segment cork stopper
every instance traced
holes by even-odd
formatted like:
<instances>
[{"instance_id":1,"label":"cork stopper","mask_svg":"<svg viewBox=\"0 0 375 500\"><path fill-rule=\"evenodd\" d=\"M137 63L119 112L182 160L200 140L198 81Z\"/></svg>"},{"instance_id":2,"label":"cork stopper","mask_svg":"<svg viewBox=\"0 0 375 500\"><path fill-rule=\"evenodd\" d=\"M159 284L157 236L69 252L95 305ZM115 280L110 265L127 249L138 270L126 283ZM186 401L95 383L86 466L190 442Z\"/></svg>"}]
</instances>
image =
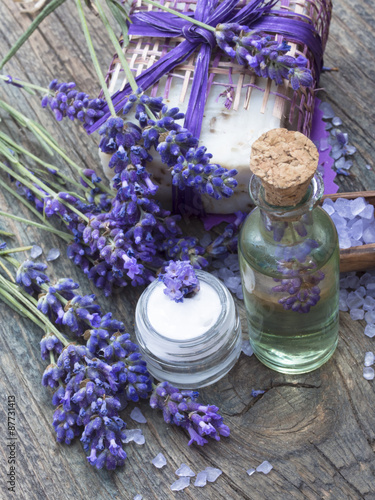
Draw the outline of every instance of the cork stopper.
<instances>
[{"instance_id":1,"label":"cork stopper","mask_svg":"<svg viewBox=\"0 0 375 500\"><path fill-rule=\"evenodd\" d=\"M318 165L319 153L313 142L300 132L290 131L282 128L278 128L265 133L258 140L253 143L250 164L251 171L260 178L265 191L265 198L268 203L279 206L295 206L301 201L305 194Z\"/></svg>"}]
</instances>

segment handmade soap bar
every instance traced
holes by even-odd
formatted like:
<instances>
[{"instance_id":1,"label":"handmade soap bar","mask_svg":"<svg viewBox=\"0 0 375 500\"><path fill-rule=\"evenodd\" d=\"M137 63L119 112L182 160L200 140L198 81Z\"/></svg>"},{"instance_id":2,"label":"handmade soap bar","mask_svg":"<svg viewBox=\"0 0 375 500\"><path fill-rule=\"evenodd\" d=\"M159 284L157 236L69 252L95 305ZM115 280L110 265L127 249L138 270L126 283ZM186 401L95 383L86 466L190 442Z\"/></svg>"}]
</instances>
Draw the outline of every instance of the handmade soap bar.
<instances>
[{"instance_id":1,"label":"handmade soap bar","mask_svg":"<svg viewBox=\"0 0 375 500\"><path fill-rule=\"evenodd\" d=\"M213 156L212 162L217 163L229 169L236 168L239 172L237 176L238 186L234 196L229 200L217 200L204 196L204 209L210 213L229 213L239 209L244 210L250 207L248 195L249 171L248 166L252 143L263 133L275 128L282 127L295 129L309 136L314 106L314 88L317 82L310 88L301 88L297 91L293 91L288 82L278 86L270 80L255 76L251 69L238 64L233 59L227 58L217 46L212 50L208 73L205 108L200 136L200 144L204 145ZM154 96L162 96L171 107L178 106L184 113L187 108L197 61L200 56L199 50L193 52L189 58L166 74L146 92ZM171 50L184 42L185 37L164 38L155 35L155 28L153 28L154 37L131 35L131 42L124 52L136 76L140 75ZM327 39L331 8L331 0L303 0L297 3L287 0L283 0L275 8L275 20L283 11L287 13L294 12L301 23L308 23L309 18L321 38L323 50ZM166 166L155 158L149 168L160 187L158 195L167 205L172 199L171 176ZM110 68L110 91L117 98L121 97L127 81L116 57ZM291 43L293 55L303 54L309 59L313 74L316 76L314 57L306 45L298 45ZM184 12L194 11L195 1L179 4L177 8ZM101 154L104 171L109 178L113 175L108 166L109 157ZM135 13L139 12L140 3L136 5ZM239 9L243 7L242 1L238 6ZM293 42L293 37L289 37L288 41ZM278 34L278 41L282 39Z\"/></svg>"}]
</instances>

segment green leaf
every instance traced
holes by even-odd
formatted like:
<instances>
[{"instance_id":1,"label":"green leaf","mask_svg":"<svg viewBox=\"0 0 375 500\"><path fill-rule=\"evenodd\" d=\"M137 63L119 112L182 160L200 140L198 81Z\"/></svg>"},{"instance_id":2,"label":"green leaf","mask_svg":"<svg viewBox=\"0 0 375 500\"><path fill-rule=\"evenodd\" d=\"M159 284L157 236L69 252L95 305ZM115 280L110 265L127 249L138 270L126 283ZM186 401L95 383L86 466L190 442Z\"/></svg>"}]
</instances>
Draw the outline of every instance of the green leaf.
<instances>
[{"instance_id":1,"label":"green leaf","mask_svg":"<svg viewBox=\"0 0 375 500\"><path fill-rule=\"evenodd\" d=\"M119 25L123 36L124 44L128 45L129 41L128 34L128 23L126 22L130 21L129 16L126 11L121 5L116 2L112 0L105 0L110 10L112 15Z\"/></svg>"}]
</instances>

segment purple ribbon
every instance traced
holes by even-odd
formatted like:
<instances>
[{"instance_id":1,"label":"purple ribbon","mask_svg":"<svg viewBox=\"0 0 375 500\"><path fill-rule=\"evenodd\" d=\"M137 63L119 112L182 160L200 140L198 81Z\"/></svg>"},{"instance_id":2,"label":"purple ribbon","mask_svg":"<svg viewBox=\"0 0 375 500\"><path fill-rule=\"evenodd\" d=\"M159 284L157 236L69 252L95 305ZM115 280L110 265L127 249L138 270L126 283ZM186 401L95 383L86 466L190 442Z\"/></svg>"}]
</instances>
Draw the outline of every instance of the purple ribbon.
<instances>
[{"instance_id":1,"label":"purple ribbon","mask_svg":"<svg viewBox=\"0 0 375 500\"><path fill-rule=\"evenodd\" d=\"M152 86L163 76L187 59L199 48L184 125L194 136L199 137L204 113L210 61L212 51L216 46L214 33L167 12L148 12L142 11L131 16L132 23L129 29L129 34L148 37L184 37L184 40L136 78L137 85L145 90ZM219 4L218 0L198 0L195 12L187 14L213 27L221 23L237 23L248 26L254 29L284 36L291 42L306 45L313 55L316 77L318 81L322 63L323 50L320 36L309 18L292 12L271 10L276 5L276 0L252 0L246 5L240 9L236 9L240 0L225 0ZM128 83L123 90L115 93L112 98L116 113L124 106L128 95L133 91ZM109 118L108 108L104 108L106 114L86 130L90 134ZM189 204L187 197L191 197L191 190L185 190L185 202Z\"/></svg>"}]
</instances>

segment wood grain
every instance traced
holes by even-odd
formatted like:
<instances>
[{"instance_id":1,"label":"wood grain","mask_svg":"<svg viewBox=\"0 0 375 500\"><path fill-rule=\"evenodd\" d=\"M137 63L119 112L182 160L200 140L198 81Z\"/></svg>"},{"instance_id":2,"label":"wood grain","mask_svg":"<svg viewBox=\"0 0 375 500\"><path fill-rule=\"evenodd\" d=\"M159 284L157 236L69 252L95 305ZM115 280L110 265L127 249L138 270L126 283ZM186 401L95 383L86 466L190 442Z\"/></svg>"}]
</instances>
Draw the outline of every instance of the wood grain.
<instances>
[{"instance_id":1,"label":"wood grain","mask_svg":"<svg viewBox=\"0 0 375 500\"><path fill-rule=\"evenodd\" d=\"M181 499L276 500L302 499L365 500L375 499L375 386L361 377L365 351L374 350L374 341L363 335L364 323L352 321L347 313L341 313L340 342L334 357L320 369L308 375L288 376L276 373L262 366L255 358L242 355L230 373L218 383L201 391L202 400L219 406L232 432L230 437L201 448L187 446L187 438L182 430L165 425L161 415L153 413L144 402L141 407L149 422L141 426L147 440L143 446L127 445L128 459L125 467L115 472L97 471L88 464L79 442L67 447L56 443L51 423L53 412L50 393L39 384L45 365L40 359L38 343L42 333L35 327L0 303L1 322L0 327L0 456L1 470L0 499L11 498L6 489L6 396L16 395L18 440L17 457L17 491L13 498L31 500L132 499L138 492L147 500ZM375 96L375 42L373 36L375 25L375 9L372 0L358 2L336 0L325 66L339 66L341 72L323 74L321 98L330 102L345 124L350 140L357 148L351 176L338 181L342 191L375 189L375 169L366 170L365 164L373 164ZM72 0L67 0L41 27L5 68L7 73L45 86L53 77L77 81L78 86L94 96L99 90ZM58 141L78 163L92 167L98 165L96 137L86 136L78 125L69 123L57 124L51 114L40 109L39 101L16 89L1 85L0 96L51 130ZM81 282L83 292L94 291L79 269L73 267L65 256L64 247L56 237L2 218L0 228L16 233L16 241L23 244L38 243L47 251L53 247L61 247L62 255L50 269L54 276L69 276ZM30 17L19 14L17 3L5 0L0 3L0 57L6 52L30 22ZM169 486L176 478L174 472L184 461L196 472L208 466L220 467L224 472L216 482L199 489L192 486L179 493L172 493ZM125 322L128 332L133 333L135 304L141 291L129 288L111 299L99 298L100 305ZM110 63L112 52L100 22L92 14L88 14L89 24L103 69ZM2 112L2 127L38 154L44 155L36 143ZM27 211L16 205L8 193L0 193L2 209L28 217ZM255 474L249 477L246 470L259 464L268 459L274 468L269 475ZM150 462L161 451L167 458L168 465L159 471ZM129 417L130 407L122 415L129 428L138 427ZM251 389L263 389L266 393L256 398L251 397ZM243 305L239 304L244 332L246 336ZM71 172L68 165L56 158L57 165ZM199 231L198 223L191 222L191 231Z\"/></svg>"}]
</instances>

